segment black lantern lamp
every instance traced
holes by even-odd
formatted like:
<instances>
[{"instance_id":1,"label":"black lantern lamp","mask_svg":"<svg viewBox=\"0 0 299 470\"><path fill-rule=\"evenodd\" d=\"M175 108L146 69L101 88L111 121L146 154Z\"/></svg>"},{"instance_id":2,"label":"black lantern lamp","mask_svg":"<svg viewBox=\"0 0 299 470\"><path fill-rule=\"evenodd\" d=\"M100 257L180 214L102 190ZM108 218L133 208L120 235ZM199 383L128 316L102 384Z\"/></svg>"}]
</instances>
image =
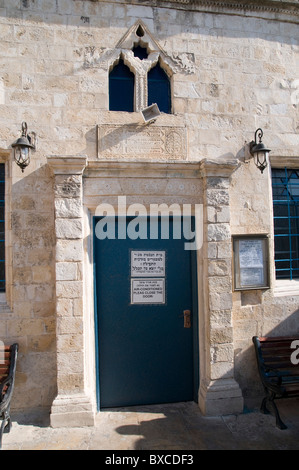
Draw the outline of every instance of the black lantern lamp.
<instances>
[{"instance_id":1,"label":"black lantern lamp","mask_svg":"<svg viewBox=\"0 0 299 470\"><path fill-rule=\"evenodd\" d=\"M22 135L12 146L14 149L14 160L21 169L23 173L25 168L29 165L30 161L30 157L31 149L35 150L36 146L36 136L34 132L27 136L27 123L23 121L22 126Z\"/></svg>"},{"instance_id":2,"label":"black lantern lamp","mask_svg":"<svg viewBox=\"0 0 299 470\"><path fill-rule=\"evenodd\" d=\"M262 173L267 166L268 164L268 159L269 153L271 150L265 147L265 146L262 142L263 132L261 128L258 128L255 133L255 141L250 142L249 147L250 152L253 157L254 155L254 160L255 164L259 169ZM257 135L259 139L259 140L258 144L257 142Z\"/></svg>"}]
</instances>

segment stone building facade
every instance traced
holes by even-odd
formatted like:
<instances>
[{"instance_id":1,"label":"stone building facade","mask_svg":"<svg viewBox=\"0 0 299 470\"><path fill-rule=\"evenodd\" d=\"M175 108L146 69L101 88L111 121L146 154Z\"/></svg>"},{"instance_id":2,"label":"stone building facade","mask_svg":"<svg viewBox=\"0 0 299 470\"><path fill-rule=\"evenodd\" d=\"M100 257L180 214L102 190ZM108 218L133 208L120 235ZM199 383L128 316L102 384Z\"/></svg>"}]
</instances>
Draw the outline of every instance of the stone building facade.
<instances>
[{"instance_id":1,"label":"stone building facade","mask_svg":"<svg viewBox=\"0 0 299 470\"><path fill-rule=\"evenodd\" d=\"M6 342L18 342L20 347L13 408L28 413L40 411L50 413L52 426L92 424L99 407L97 400L101 381L97 363L98 331L96 326L93 219L100 204L108 204L119 212L119 196L125 196L127 207L138 202L148 209L151 204L191 205L201 240L196 253L197 294L196 329L199 385L196 398L202 412L209 415L242 412L244 406L251 407L259 403L261 389L257 374L251 337L255 335L281 335L299 332L299 281L295 276L280 279L275 270L272 176L273 169L299 170L298 108L299 100L298 55L298 2L270 0L264 2L180 0L166 1L82 0L0 0L0 106L0 163L5 163L5 292L1 293L0 338ZM267 236L269 285L236 290L232 239L239 235ZM171 113L161 113L151 124L144 124L141 112L147 105L147 73L158 63L168 76L171 92ZM134 112L109 111L109 74L121 58L135 77ZM23 120L38 137L38 145L24 174L14 162L12 145L19 136ZM262 174L255 165L248 148L258 127L264 130L263 142L271 148L269 164ZM133 48L139 45L147 50L147 57L144 61L134 55Z\"/></svg>"}]
</instances>

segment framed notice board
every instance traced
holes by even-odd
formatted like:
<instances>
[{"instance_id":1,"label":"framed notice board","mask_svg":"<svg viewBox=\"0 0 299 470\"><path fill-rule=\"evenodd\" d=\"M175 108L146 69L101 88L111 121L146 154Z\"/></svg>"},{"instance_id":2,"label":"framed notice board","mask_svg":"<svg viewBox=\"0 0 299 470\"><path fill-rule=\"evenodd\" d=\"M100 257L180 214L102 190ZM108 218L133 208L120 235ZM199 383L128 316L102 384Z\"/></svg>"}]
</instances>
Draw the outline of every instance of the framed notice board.
<instances>
[{"instance_id":1,"label":"framed notice board","mask_svg":"<svg viewBox=\"0 0 299 470\"><path fill-rule=\"evenodd\" d=\"M267 235L241 235L237 236L233 236L234 272L234 290L263 289L269 288L269 241Z\"/></svg>"}]
</instances>

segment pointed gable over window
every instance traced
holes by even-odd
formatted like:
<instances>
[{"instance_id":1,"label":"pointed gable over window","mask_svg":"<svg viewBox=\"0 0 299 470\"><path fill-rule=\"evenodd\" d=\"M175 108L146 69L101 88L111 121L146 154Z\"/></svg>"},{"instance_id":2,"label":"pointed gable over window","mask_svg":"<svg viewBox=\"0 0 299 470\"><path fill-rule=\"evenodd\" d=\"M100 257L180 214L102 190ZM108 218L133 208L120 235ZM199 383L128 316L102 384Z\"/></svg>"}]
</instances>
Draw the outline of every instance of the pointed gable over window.
<instances>
[{"instance_id":1,"label":"pointed gable over window","mask_svg":"<svg viewBox=\"0 0 299 470\"><path fill-rule=\"evenodd\" d=\"M138 20L123 37L116 46L116 50L119 51L119 58L115 57L113 66L110 68L109 79L109 109L115 111L139 111L153 103L157 103L160 110L165 113L172 113L171 92L171 77L173 73L171 65L171 60L155 40L142 21Z\"/></svg>"}]
</instances>

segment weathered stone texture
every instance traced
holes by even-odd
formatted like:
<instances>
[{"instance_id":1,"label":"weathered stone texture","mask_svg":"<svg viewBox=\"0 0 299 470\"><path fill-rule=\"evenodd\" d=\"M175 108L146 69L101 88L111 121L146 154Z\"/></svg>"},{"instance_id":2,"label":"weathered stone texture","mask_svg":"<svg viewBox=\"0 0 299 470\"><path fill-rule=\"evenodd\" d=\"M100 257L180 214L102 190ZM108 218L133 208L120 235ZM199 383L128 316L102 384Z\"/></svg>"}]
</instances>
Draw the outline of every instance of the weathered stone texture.
<instances>
[{"instance_id":1,"label":"weathered stone texture","mask_svg":"<svg viewBox=\"0 0 299 470\"><path fill-rule=\"evenodd\" d=\"M0 2L0 152L9 148L19 135L22 120L27 120L29 130L37 132L39 143L28 168L23 175L14 163L7 164L7 269L7 304L0 316L0 338L21 343L14 405L18 408L49 408L58 389L62 395L73 389L81 393L85 377L82 334L85 325L84 288L87 282L84 276L87 236L83 218L83 201L87 209L93 210L103 201L117 205L117 195L129 195L128 204L142 201L145 205L167 203L204 203L204 246L200 253L205 277L201 281L205 292L204 319L207 326L205 349L207 353L206 375L202 387L202 397L213 390L215 380L225 379L220 393L235 393L238 408L241 402L233 375L247 397L254 396L258 390L251 340L253 334L288 333L298 329L298 292L277 298L273 288L273 242L270 246L271 289L265 292L245 293L233 292L231 234L273 233L270 178L268 169L262 176L251 161L247 164L248 146L257 127L264 128L264 143L272 148L271 155L277 158L299 157L299 144L297 130L299 96L298 65L298 15L292 5L289 11L280 4L277 9L239 10L213 4L209 10L193 3L191 12L186 5L154 5L91 0L19 1ZM140 113L113 113L108 111L108 71L120 54L114 49L137 20L142 20L161 49L165 68L171 76L174 114L170 116L162 115L138 145L136 133L122 135L125 126L135 126ZM116 146L133 141L132 148L123 147L121 156L124 161L145 161L146 178L143 169L127 167L115 168L112 177L103 166L101 177L92 174L92 166L99 163L101 136L105 127L116 129L119 142L112 141L111 160L119 158ZM170 174L166 167L157 179L147 162L155 161L167 163L169 155L169 161L185 159L185 163L204 160L229 161L229 165L206 171L197 177L184 177L184 168ZM67 162L52 176L46 157L86 155L88 167L83 178L84 200L82 190L82 175L66 169L75 162ZM159 131L158 152L141 152L142 142L152 142L151 135ZM139 105L146 102L144 83L141 79L137 97ZM63 409L66 402L60 397L56 403ZM171 133L171 127L179 129L177 134ZM105 158L109 159L109 149L105 148ZM90 405L80 396L87 409ZM56 341L60 355L58 359Z\"/></svg>"}]
</instances>

